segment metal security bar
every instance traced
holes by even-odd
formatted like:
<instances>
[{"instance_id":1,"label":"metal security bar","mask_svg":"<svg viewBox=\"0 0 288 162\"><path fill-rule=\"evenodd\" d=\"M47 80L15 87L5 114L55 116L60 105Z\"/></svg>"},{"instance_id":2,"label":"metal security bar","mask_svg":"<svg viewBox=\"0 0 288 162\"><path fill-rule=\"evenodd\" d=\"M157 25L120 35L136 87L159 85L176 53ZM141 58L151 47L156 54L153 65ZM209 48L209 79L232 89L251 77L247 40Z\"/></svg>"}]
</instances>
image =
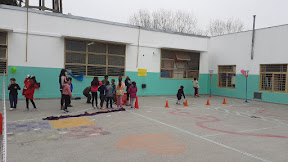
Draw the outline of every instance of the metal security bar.
<instances>
[{"instance_id":1,"label":"metal security bar","mask_svg":"<svg viewBox=\"0 0 288 162\"><path fill-rule=\"evenodd\" d=\"M181 79L188 78L190 79L199 77L199 71L200 53L191 52L185 51L180 51L163 49L161 51L161 64L160 68L161 74L160 78L170 78Z\"/></svg>"},{"instance_id":2,"label":"metal security bar","mask_svg":"<svg viewBox=\"0 0 288 162\"><path fill-rule=\"evenodd\" d=\"M288 81L287 80L287 64L275 64L271 65L260 65L260 90L266 91L277 92L286 92L287 94L287 87L286 85Z\"/></svg>"},{"instance_id":3,"label":"metal security bar","mask_svg":"<svg viewBox=\"0 0 288 162\"><path fill-rule=\"evenodd\" d=\"M79 40L65 39L65 68L72 73L76 75L80 75L84 73L88 76L97 76L101 77L105 75L114 76L125 76L125 65L126 45L118 44L112 44L101 42L92 41L84 40Z\"/></svg>"},{"instance_id":4,"label":"metal security bar","mask_svg":"<svg viewBox=\"0 0 288 162\"><path fill-rule=\"evenodd\" d=\"M235 82L236 78L236 65L225 65L223 66L218 66L218 87L223 88L235 88L236 80Z\"/></svg>"}]
</instances>

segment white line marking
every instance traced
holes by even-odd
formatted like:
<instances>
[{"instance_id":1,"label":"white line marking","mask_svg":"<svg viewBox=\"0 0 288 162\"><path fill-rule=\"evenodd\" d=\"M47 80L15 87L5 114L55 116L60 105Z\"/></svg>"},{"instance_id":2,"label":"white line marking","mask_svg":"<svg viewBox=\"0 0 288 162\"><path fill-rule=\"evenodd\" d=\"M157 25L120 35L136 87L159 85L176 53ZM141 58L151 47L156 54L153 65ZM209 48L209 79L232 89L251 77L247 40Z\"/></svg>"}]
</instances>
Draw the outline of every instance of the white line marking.
<instances>
[{"instance_id":1,"label":"white line marking","mask_svg":"<svg viewBox=\"0 0 288 162\"><path fill-rule=\"evenodd\" d=\"M193 136L209 142L213 143L217 145L225 148L242 154L256 159L262 161L267 162L271 162L265 159L249 153L242 151L232 147L226 145L215 141L204 137L193 133L183 129L167 124L162 122L145 116L140 114L129 111L127 112L129 112L142 117L147 119L158 123L175 129Z\"/></svg>"}]
</instances>

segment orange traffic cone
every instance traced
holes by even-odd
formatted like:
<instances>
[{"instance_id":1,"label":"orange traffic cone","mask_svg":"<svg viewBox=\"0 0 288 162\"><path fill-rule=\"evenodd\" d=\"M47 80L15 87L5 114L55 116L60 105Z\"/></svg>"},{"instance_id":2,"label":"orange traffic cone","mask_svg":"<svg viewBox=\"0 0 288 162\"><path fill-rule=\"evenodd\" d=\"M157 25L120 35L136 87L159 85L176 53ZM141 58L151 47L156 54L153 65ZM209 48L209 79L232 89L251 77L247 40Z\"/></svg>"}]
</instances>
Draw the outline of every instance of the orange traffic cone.
<instances>
[{"instance_id":1,"label":"orange traffic cone","mask_svg":"<svg viewBox=\"0 0 288 162\"><path fill-rule=\"evenodd\" d=\"M227 104L225 99L224 97L223 104Z\"/></svg>"},{"instance_id":2,"label":"orange traffic cone","mask_svg":"<svg viewBox=\"0 0 288 162\"><path fill-rule=\"evenodd\" d=\"M169 108L168 101L167 99L166 102L165 108Z\"/></svg>"},{"instance_id":3,"label":"orange traffic cone","mask_svg":"<svg viewBox=\"0 0 288 162\"><path fill-rule=\"evenodd\" d=\"M136 97L136 101L135 106L136 109L139 109L138 101L138 97Z\"/></svg>"},{"instance_id":4,"label":"orange traffic cone","mask_svg":"<svg viewBox=\"0 0 288 162\"><path fill-rule=\"evenodd\" d=\"M206 105L210 105L209 99L208 98Z\"/></svg>"},{"instance_id":5,"label":"orange traffic cone","mask_svg":"<svg viewBox=\"0 0 288 162\"><path fill-rule=\"evenodd\" d=\"M188 103L186 99L184 106L187 107L188 105Z\"/></svg>"}]
</instances>

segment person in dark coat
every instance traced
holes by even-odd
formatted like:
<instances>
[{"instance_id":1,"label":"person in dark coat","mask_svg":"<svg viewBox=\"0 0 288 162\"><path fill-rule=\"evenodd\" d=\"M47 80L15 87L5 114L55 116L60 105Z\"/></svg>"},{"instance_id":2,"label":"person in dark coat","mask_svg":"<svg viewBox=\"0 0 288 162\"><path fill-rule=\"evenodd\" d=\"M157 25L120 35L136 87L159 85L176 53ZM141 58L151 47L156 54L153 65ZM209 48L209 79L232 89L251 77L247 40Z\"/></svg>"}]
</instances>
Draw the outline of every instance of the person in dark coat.
<instances>
[{"instance_id":1,"label":"person in dark coat","mask_svg":"<svg viewBox=\"0 0 288 162\"><path fill-rule=\"evenodd\" d=\"M182 98L182 96L183 96L185 100L184 87L182 86L178 89L177 98L178 99L176 104L180 104L180 102Z\"/></svg>"},{"instance_id":2,"label":"person in dark coat","mask_svg":"<svg viewBox=\"0 0 288 162\"><path fill-rule=\"evenodd\" d=\"M17 106L18 94L18 90L22 90L21 89L17 83L16 84L16 80L15 78L11 78L10 80L10 84L8 86L8 90L10 90L9 96L10 104L10 111L14 110L14 108L15 110Z\"/></svg>"},{"instance_id":3,"label":"person in dark coat","mask_svg":"<svg viewBox=\"0 0 288 162\"><path fill-rule=\"evenodd\" d=\"M128 91L131 85L132 85L131 78L130 80L129 76L127 76L125 82L126 89L127 95L127 101L126 105L129 106L129 101L130 93Z\"/></svg>"},{"instance_id":4,"label":"person in dark coat","mask_svg":"<svg viewBox=\"0 0 288 162\"><path fill-rule=\"evenodd\" d=\"M91 90L91 86L86 87L83 91L83 94L86 98L87 96L87 102L85 103L91 103L91 93L90 95Z\"/></svg>"}]
</instances>

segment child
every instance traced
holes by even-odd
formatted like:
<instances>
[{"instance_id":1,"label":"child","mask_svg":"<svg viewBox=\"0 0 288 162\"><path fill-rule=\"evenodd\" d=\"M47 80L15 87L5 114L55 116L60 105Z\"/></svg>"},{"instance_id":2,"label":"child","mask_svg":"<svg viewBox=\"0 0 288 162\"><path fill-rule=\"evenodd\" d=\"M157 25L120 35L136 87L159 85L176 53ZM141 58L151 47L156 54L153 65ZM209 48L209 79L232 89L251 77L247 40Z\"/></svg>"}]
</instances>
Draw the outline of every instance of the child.
<instances>
[{"instance_id":1,"label":"child","mask_svg":"<svg viewBox=\"0 0 288 162\"><path fill-rule=\"evenodd\" d=\"M87 102L85 103L91 103L91 93L90 95L91 90L91 86L87 87L83 90L83 95L87 97Z\"/></svg>"},{"instance_id":2,"label":"child","mask_svg":"<svg viewBox=\"0 0 288 162\"><path fill-rule=\"evenodd\" d=\"M199 97L198 92L199 87L200 89L199 85L197 77L196 79L195 77L193 83L194 93L194 97L197 97L195 96Z\"/></svg>"},{"instance_id":3,"label":"child","mask_svg":"<svg viewBox=\"0 0 288 162\"><path fill-rule=\"evenodd\" d=\"M103 85L103 84L99 87L98 91L100 92L100 105L101 109L105 109L103 106L104 102L106 98L105 93L106 89L106 85Z\"/></svg>"},{"instance_id":4,"label":"child","mask_svg":"<svg viewBox=\"0 0 288 162\"><path fill-rule=\"evenodd\" d=\"M181 86L178 91L177 96L177 98L178 100L176 104L180 104L181 98L182 100L182 96L183 94L185 100L184 89L184 88L185 87Z\"/></svg>"},{"instance_id":5,"label":"child","mask_svg":"<svg viewBox=\"0 0 288 162\"><path fill-rule=\"evenodd\" d=\"M131 108L134 108L135 110L135 104L137 96L137 89L136 82L133 81L131 86L129 87L128 92L129 94L130 92L131 102Z\"/></svg>"},{"instance_id":6,"label":"child","mask_svg":"<svg viewBox=\"0 0 288 162\"><path fill-rule=\"evenodd\" d=\"M26 88L27 88L24 92L24 93L26 100L26 107L28 111L29 109L29 100L30 100L34 108L34 110L37 110L36 106L33 99L34 99L35 88L36 89L37 89L41 86L39 85L41 84L37 83L35 76L29 76L31 77L27 77L24 82Z\"/></svg>"},{"instance_id":7,"label":"child","mask_svg":"<svg viewBox=\"0 0 288 162\"><path fill-rule=\"evenodd\" d=\"M70 86L71 94L73 90L72 78L67 78L68 84ZM71 104L71 98L69 98L69 103L68 107L73 107Z\"/></svg>"},{"instance_id":8,"label":"child","mask_svg":"<svg viewBox=\"0 0 288 162\"><path fill-rule=\"evenodd\" d=\"M94 77L93 81L91 83L92 100L92 106L95 110L97 106L98 109L98 104L97 97L98 87L102 85L102 83L103 82L99 81L98 77ZM96 104L95 108L94 106L94 101L95 99Z\"/></svg>"},{"instance_id":9,"label":"child","mask_svg":"<svg viewBox=\"0 0 288 162\"><path fill-rule=\"evenodd\" d=\"M118 80L118 82L116 88L117 103L117 108L123 108L122 106L122 102L124 94L125 84L122 80L122 79L121 75Z\"/></svg>"},{"instance_id":10,"label":"child","mask_svg":"<svg viewBox=\"0 0 288 162\"><path fill-rule=\"evenodd\" d=\"M10 90L9 96L10 104L10 111L14 111L12 110L16 109L17 105L18 94L18 90L22 90L21 89L18 84L14 83L16 82L16 79L15 78L11 78L10 80L10 84L8 86L8 90Z\"/></svg>"},{"instance_id":11,"label":"child","mask_svg":"<svg viewBox=\"0 0 288 162\"><path fill-rule=\"evenodd\" d=\"M68 81L64 81L63 88L62 92L64 100L64 107L63 111L65 112L69 112L67 108L69 104L70 100L71 97L72 99L72 95L70 87L68 83Z\"/></svg>"},{"instance_id":12,"label":"child","mask_svg":"<svg viewBox=\"0 0 288 162\"><path fill-rule=\"evenodd\" d=\"M112 110L112 106L113 94L113 87L111 86L109 81L106 81L106 92L105 90L106 96L106 101L107 99L106 107L108 110L108 105L110 101L110 107Z\"/></svg>"},{"instance_id":13,"label":"child","mask_svg":"<svg viewBox=\"0 0 288 162\"><path fill-rule=\"evenodd\" d=\"M112 88L113 97L113 101L116 105L116 90L115 79L112 79L111 81L111 85L113 89Z\"/></svg>"}]
</instances>

